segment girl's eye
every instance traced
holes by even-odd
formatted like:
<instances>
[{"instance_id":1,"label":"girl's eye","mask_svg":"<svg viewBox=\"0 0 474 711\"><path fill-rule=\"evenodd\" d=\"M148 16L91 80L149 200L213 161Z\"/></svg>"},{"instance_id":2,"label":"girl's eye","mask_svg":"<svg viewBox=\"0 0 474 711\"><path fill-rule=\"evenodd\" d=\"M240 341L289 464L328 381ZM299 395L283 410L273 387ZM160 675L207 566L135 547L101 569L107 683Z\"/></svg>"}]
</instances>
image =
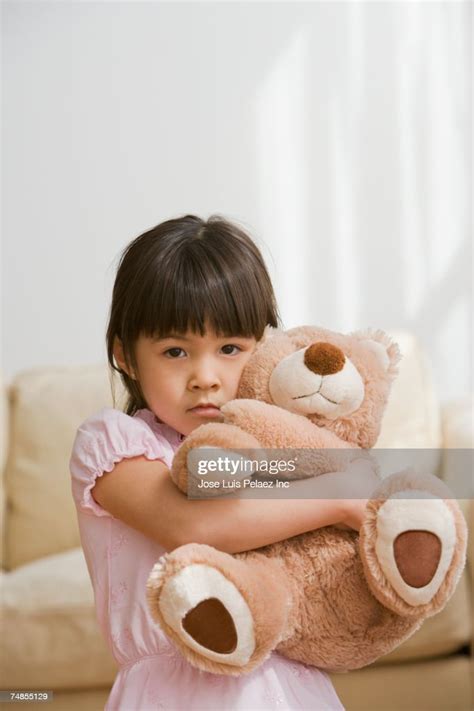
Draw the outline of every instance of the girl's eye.
<instances>
[{"instance_id":1,"label":"girl's eye","mask_svg":"<svg viewBox=\"0 0 474 711\"><path fill-rule=\"evenodd\" d=\"M241 349L239 346L238 346L231 344L227 344L222 347L223 351L225 349L237 349L240 353ZM226 355L232 355L232 353L226 352Z\"/></svg>"},{"instance_id":2,"label":"girl's eye","mask_svg":"<svg viewBox=\"0 0 474 711\"><path fill-rule=\"evenodd\" d=\"M174 359L181 358L180 353L185 355L185 351L181 348L177 347L167 349L168 350L164 351L164 355L170 358ZM227 355L234 355L242 350L239 346L232 344L227 344L222 347L222 351ZM236 349L236 353L234 350L232 349Z\"/></svg>"},{"instance_id":3,"label":"girl's eye","mask_svg":"<svg viewBox=\"0 0 474 711\"><path fill-rule=\"evenodd\" d=\"M183 352L184 354L184 350L181 348L175 347L173 348L168 349L164 352L165 356L168 353L170 358L178 358L179 356L179 352Z\"/></svg>"}]
</instances>

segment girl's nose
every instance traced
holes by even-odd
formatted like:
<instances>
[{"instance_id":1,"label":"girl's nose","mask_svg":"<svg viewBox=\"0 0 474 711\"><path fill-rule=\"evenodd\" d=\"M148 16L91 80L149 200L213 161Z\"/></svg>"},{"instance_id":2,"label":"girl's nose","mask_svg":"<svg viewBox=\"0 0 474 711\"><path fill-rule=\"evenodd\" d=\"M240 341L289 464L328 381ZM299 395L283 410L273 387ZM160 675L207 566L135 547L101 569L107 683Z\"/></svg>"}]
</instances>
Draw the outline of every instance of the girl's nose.
<instances>
[{"instance_id":1,"label":"girl's nose","mask_svg":"<svg viewBox=\"0 0 474 711\"><path fill-rule=\"evenodd\" d=\"M200 389L207 390L219 385L220 381L217 372L211 367L204 365L195 369L189 381L189 387L194 390Z\"/></svg>"}]
</instances>

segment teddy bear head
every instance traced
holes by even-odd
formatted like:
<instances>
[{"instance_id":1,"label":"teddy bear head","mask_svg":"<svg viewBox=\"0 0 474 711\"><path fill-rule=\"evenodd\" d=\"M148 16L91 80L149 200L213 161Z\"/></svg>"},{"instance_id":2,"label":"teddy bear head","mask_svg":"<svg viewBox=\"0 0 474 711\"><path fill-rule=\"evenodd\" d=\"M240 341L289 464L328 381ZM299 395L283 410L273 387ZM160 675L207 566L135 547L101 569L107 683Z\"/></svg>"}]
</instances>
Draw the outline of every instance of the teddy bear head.
<instances>
[{"instance_id":1,"label":"teddy bear head","mask_svg":"<svg viewBox=\"0 0 474 711\"><path fill-rule=\"evenodd\" d=\"M369 448L374 446L379 435L384 410L388 400L391 384L399 371L397 365L401 357L398 346L381 330L368 329L345 335L315 326L303 326L283 331L268 326L241 376L237 398L257 399L306 417L316 425L330 430L341 439L358 447Z\"/></svg>"}]
</instances>

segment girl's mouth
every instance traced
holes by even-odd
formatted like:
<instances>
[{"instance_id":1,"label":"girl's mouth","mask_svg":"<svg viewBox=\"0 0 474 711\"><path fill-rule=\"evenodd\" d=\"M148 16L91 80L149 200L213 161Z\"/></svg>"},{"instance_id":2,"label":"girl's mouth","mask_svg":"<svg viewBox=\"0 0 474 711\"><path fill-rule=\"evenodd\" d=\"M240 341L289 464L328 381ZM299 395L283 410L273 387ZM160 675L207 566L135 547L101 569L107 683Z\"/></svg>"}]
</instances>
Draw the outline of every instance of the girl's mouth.
<instances>
[{"instance_id":1,"label":"girl's mouth","mask_svg":"<svg viewBox=\"0 0 474 711\"><path fill-rule=\"evenodd\" d=\"M220 414L220 409L215 406L208 405L206 406L197 406L189 411L199 416L210 417L214 417Z\"/></svg>"}]
</instances>

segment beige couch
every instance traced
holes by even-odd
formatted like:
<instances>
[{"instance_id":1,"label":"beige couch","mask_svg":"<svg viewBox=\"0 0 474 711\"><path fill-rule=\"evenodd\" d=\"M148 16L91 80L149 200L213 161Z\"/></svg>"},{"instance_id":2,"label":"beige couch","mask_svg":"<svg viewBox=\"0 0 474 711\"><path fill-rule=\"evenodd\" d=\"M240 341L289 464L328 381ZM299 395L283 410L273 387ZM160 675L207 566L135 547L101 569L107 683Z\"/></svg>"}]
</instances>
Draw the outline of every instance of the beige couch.
<instances>
[{"instance_id":1,"label":"beige couch","mask_svg":"<svg viewBox=\"0 0 474 711\"><path fill-rule=\"evenodd\" d=\"M1 689L54 689L54 701L48 708L85 711L102 709L115 675L116 665L99 633L95 617L92 590L80 545L74 505L71 497L68 460L76 428L89 414L112 402L105 366L39 368L18 374L2 392L2 469L4 473L2 607L0 645ZM467 710L473 708L470 683L473 666L467 649L472 638L471 615L473 553L471 540L469 562L456 593L444 611L424 624L423 628L397 650L367 669L333 676L334 685L348 711ZM415 339L407 332L392 332L404 354L401 371L391 397L378 447L453 448L472 447L471 405L467 400L440 406L430 381L429 367ZM445 471L449 470L449 450L440 454ZM472 526L472 509L466 500L462 503Z\"/></svg>"}]
</instances>

